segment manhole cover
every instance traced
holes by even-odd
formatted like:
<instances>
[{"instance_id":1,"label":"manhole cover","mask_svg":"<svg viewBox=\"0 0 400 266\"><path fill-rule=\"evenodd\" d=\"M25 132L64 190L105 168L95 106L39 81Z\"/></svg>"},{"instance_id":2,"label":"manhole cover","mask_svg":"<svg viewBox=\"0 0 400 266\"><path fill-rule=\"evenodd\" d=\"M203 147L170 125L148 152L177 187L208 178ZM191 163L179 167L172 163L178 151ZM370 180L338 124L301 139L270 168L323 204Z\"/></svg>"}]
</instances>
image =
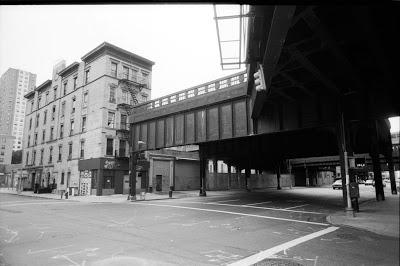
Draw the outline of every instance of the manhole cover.
<instances>
[{"instance_id":1,"label":"manhole cover","mask_svg":"<svg viewBox=\"0 0 400 266\"><path fill-rule=\"evenodd\" d=\"M304 265L297 262L293 261L289 259L268 258L267 258L255 264L252 265L255 266L283 266L304 266Z\"/></svg>"}]
</instances>

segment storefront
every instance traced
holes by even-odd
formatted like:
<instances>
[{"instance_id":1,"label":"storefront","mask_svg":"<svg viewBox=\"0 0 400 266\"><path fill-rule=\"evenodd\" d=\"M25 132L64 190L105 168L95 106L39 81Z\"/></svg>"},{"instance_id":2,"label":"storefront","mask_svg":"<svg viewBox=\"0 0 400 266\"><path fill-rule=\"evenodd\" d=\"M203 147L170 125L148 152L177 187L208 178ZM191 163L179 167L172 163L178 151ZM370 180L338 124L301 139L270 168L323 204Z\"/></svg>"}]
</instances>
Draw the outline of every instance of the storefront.
<instances>
[{"instance_id":1,"label":"storefront","mask_svg":"<svg viewBox=\"0 0 400 266\"><path fill-rule=\"evenodd\" d=\"M128 158L91 158L93 159L81 160L79 162L78 169L80 173L79 182L79 195L98 195L96 196L115 194L121 194L125 192L124 185L126 180L129 175L129 162Z\"/></svg>"}]
</instances>

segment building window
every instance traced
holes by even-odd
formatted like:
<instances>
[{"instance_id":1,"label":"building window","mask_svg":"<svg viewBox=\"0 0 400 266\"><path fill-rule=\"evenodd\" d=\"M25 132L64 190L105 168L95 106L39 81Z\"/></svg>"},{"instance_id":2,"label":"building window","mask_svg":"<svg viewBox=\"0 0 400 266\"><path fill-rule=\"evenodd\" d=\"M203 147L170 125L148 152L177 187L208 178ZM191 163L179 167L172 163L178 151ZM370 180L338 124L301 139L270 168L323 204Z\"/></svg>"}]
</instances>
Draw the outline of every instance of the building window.
<instances>
[{"instance_id":1,"label":"building window","mask_svg":"<svg viewBox=\"0 0 400 266\"><path fill-rule=\"evenodd\" d=\"M76 90L77 88L77 77L74 77L73 80L73 89Z\"/></svg>"},{"instance_id":2,"label":"building window","mask_svg":"<svg viewBox=\"0 0 400 266\"><path fill-rule=\"evenodd\" d=\"M67 93L67 83L66 81L63 85L63 95L66 95Z\"/></svg>"},{"instance_id":3,"label":"building window","mask_svg":"<svg viewBox=\"0 0 400 266\"><path fill-rule=\"evenodd\" d=\"M61 178L60 183L61 185L64 184L64 177L65 173L63 171L61 174Z\"/></svg>"},{"instance_id":4,"label":"building window","mask_svg":"<svg viewBox=\"0 0 400 266\"><path fill-rule=\"evenodd\" d=\"M62 145L59 146L58 157L58 158L59 163L62 159Z\"/></svg>"},{"instance_id":5,"label":"building window","mask_svg":"<svg viewBox=\"0 0 400 266\"><path fill-rule=\"evenodd\" d=\"M108 112L108 119L107 126L111 128L114 128L115 114L114 112Z\"/></svg>"},{"instance_id":6,"label":"building window","mask_svg":"<svg viewBox=\"0 0 400 266\"><path fill-rule=\"evenodd\" d=\"M81 141L80 154L80 158L84 158L84 153L85 145L85 141Z\"/></svg>"},{"instance_id":7,"label":"building window","mask_svg":"<svg viewBox=\"0 0 400 266\"><path fill-rule=\"evenodd\" d=\"M87 69L85 72L85 83L86 85L89 81L90 69Z\"/></svg>"},{"instance_id":8,"label":"building window","mask_svg":"<svg viewBox=\"0 0 400 266\"><path fill-rule=\"evenodd\" d=\"M36 119L36 127L40 126L39 125L40 114L37 114Z\"/></svg>"},{"instance_id":9,"label":"building window","mask_svg":"<svg viewBox=\"0 0 400 266\"><path fill-rule=\"evenodd\" d=\"M30 138L31 136L29 134L28 139L27 145L29 148L30 144Z\"/></svg>"},{"instance_id":10,"label":"building window","mask_svg":"<svg viewBox=\"0 0 400 266\"><path fill-rule=\"evenodd\" d=\"M55 119L56 107L57 106L53 105L52 110L52 121L56 120Z\"/></svg>"},{"instance_id":11,"label":"building window","mask_svg":"<svg viewBox=\"0 0 400 266\"><path fill-rule=\"evenodd\" d=\"M126 130L127 130L127 115L125 115L121 114L121 124L120 122L121 129Z\"/></svg>"},{"instance_id":12,"label":"building window","mask_svg":"<svg viewBox=\"0 0 400 266\"><path fill-rule=\"evenodd\" d=\"M53 140L54 128L55 127L51 127L50 130L50 140Z\"/></svg>"},{"instance_id":13,"label":"building window","mask_svg":"<svg viewBox=\"0 0 400 266\"><path fill-rule=\"evenodd\" d=\"M116 102L115 95L116 88L114 86L110 86L109 102L111 103L115 103Z\"/></svg>"},{"instance_id":14,"label":"building window","mask_svg":"<svg viewBox=\"0 0 400 266\"><path fill-rule=\"evenodd\" d=\"M45 141L45 136L46 132L44 129L42 132L42 143L46 142Z\"/></svg>"},{"instance_id":15,"label":"building window","mask_svg":"<svg viewBox=\"0 0 400 266\"><path fill-rule=\"evenodd\" d=\"M87 106L88 98L88 91L86 91L83 96L83 106L86 107Z\"/></svg>"},{"instance_id":16,"label":"building window","mask_svg":"<svg viewBox=\"0 0 400 266\"><path fill-rule=\"evenodd\" d=\"M46 91L45 98L45 104L47 104L48 103L48 99L49 91Z\"/></svg>"},{"instance_id":17,"label":"building window","mask_svg":"<svg viewBox=\"0 0 400 266\"><path fill-rule=\"evenodd\" d=\"M29 152L26 152L26 161L25 165L28 165L29 159Z\"/></svg>"},{"instance_id":18,"label":"building window","mask_svg":"<svg viewBox=\"0 0 400 266\"><path fill-rule=\"evenodd\" d=\"M107 138L106 154L107 155L108 155L112 156L113 154L113 141L115 141L111 138Z\"/></svg>"},{"instance_id":19,"label":"building window","mask_svg":"<svg viewBox=\"0 0 400 266\"><path fill-rule=\"evenodd\" d=\"M76 101L76 97L73 97L72 100L72 108L71 113L75 113L75 107Z\"/></svg>"},{"instance_id":20,"label":"building window","mask_svg":"<svg viewBox=\"0 0 400 266\"><path fill-rule=\"evenodd\" d=\"M40 107L41 97L38 97L37 105L37 109L41 108Z\"/></svg>"},{"instance_id":21,"label":"building window","mask_svg":"<svg viewBox=\"0 0 400 266\"><path fill-rule=\"evenodd\" d=\"M33 151L32 161L32 165L35 165L36 155L36 151Z\"/></svg>"},{"instance_id":22,"label":"building window","mask_svg":"<svg viewBox=\"0 0 400 266\"><path fill-rule=\"evenodd\" d=\"M70 135L73 135L74 131L74 120L71 120L70 123Z\"/></svg>"},{"instance_id":23,"label":"building window","mask_svg":"<svg viewBox=\"0 0 400 266\"><path fill-rule=\"evenodd\" d=\"M43 163L44 149L41 149L41 154L40 161L40 165L44 164Z\"/></svg>"},{"instance_id":24,"label":"building window","mask_svg":"<svg viewBox=\"0 0 400 266\"><path fill-rule=\"evenodd\" d=\"M111 62L111 76L116 77L117 77L117 63Z\"/></svg>"},{"instance_id":25,"label":"building window","mask_svg":"<svg viewBox=\"0 0 400 266\"><path fill-rule=\"evenodd\" d=\"M38 133L35 133L34 136L34 145L37 145L37 141Z\"/></svg>"},{"instance_id":26,"label":"building window","mask_svg":"<svg viewBox=\"0 0 400 266\"><path fill-rule=\"evenodd\" d=\"M86 122L87 118L88 117L84 116L82 118L82 132L85 132L86 130Z\"/></svg>"},{"instance_id":27,"label":"building window","mask_svg":"<svg viewBox=\"0 0 400 266\"><path fill-rule=\"evenodd\" d=\"M123 77L126 79L130 78L129 77L129 68L125 66L123 66Z\"/></svg>"},{"instance_id":28,"label":"building window","mask_svg":"<svg viewBox=\"0 0 400 266\"><path fill-rule=\"evenodd\" d=\"M68 154L68 158L69 160L72 159L72 152L73 144L71 141L69 144Z\"/></svg>"},{"instance_id":29,"label":"building window","mask_svg":"<svg viewBox=\"0 0 400 266\"><path fill-rule=\"evenodd\" d=\"M61 107L61 116L62 118L65 114L65 109L66 103L67 102L63 101Z\"/></svg>"},{"instance_id":30,"label":"building window","mask_svg":"<svg viewBox=\"0 0 400 266\"><path fill-rule=\"evenodd\" d=\"M64 126L63 124L60 124L60 139L63 138Z\"/></svg>"},{"instance_id":31,"label":"building window","mask_svg":"<svg viewBox=\"0 0 400 266\"><path fill-rule=\"evenodd\" d=\"M126 155L126 141L124 140L120 140L119 143L119 156L121 157L125 157Z\"/></svg>"},{"instance_id":32,"label":"building window","mask_svg":"<svg viewBox=\"0 0 400 266\"><path fill-rule=\"evenodd\" d=\"M31 130L32 126L32 118L30 118L29 126L29 130Z\"/></svg>"},{"instance_id":33,"label":"building window","mask_svg":"<svg viewBox=\"0 0 400 266\"><path fill-rule=\"evenodd\" d=\"M45 125L47 120L47 110L45 110L44 114L43 125Z\"/></svg>"},{"instance_id":34,"label":"building window","mask_svg":"<svg viewBox=\"0 0 400 266\"><path fill-rule=\"evenodd\" d=\"M124 103L128 104L129 103L128 99L128 95L127 91L123 90L122 91L122 103Z\"/></svg>"},{"instance_id":35,"label":"building window","mask_svg":"<svg viewBox=\"0 0 400 266\"><path fill-rule=\"evenodd\" d=\"M57 87L54 87L53 92L53 100L56 100L57 96Z\"/></svg>"},{"instance_id":36,"label":"building window","mask_svg":"<svg viewBox=\"0 0 400 266\"><path fill-rule=\"evenodd\" d=\"M31 105L31 112L33 112L34 108L34 100L32 100Z\"/></svg>"},{"instance_id":37,"label":"building window","mask_svg":"<svg viewBox=\"0 0 400 266\"><path fill-rule=\"evenodd\" d=\"M52 163L53 147L50 147L49 150L49 163Z\"/></svg>"}]
</instances>

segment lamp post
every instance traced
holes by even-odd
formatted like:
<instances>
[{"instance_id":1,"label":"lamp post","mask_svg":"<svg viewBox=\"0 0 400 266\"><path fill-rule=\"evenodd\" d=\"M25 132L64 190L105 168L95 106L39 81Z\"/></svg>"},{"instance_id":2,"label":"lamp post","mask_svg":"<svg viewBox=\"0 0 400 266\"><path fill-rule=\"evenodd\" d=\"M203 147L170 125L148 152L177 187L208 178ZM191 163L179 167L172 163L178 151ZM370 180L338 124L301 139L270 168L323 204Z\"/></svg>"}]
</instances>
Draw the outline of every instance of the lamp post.
<instances>
[{"instance_id":1,"label":"lamp post","mask_svg":"<svg viewBox=\"0 0 400 266\"><path fill-rule=\"evenodd\" d=\"M145 144L145 142L139 140L137 143L138 143L138 151L131 151L130 158L130 162L129 179L130 189L128 197L128 201L129 200L135 201L136 199L136 175L136 170L139 157L140 149L140 145Z\"/></svg>"}]
</instances>

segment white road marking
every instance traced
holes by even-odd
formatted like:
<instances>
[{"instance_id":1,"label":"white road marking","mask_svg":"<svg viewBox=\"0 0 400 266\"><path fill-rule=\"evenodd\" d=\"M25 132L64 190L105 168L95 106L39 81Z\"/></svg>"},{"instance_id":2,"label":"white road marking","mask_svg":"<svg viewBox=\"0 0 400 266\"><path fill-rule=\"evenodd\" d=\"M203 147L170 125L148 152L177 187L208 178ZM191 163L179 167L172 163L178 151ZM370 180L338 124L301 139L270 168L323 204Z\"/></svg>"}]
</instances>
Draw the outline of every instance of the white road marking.
<instances>
[{"instance_id":1,"label":"white road marking","mask_svg":"<svg viewBox=\"0 0 400 266\"><path fill-rule=\"evenodd\" d=\"M239 199L233 199L231 200L225 200L221 201L211 202L212 203L221 203L226 202L239 201Z\"/></svg>"},{"instance_id":2,"label":"white road marking","mask_svg":"<svg viewBox=\"0 0 400 266\"><path fill-rule=\"evenodd\" d=\"M293 208L298 208L310 205L311 204L302 204L304 205L292 206L294 207L285 208L286 210L295 209Z\"/></svg>"},{"instance_id":3,"label":"white road marking","mask_svg":"<svg viewBox=\"0 0 400 266\"><path fill-rule=\"evenodd\" d=\"M0 201L0 207L2 204L6 204L21 203L29 203L33 201L34 200L29 200L31 201ZM40 202L46 201L50 201L48 200L44 200Z\"/></svg>"},{"instance_id":4,"label":"white road marking","mask_svg":"<svg viewBox=\"0 0 400 266\"><path fill-rule=\"evenodd\" d=\"M78 204L76 203L81 203L83 202L67 201L50 201L48 202L32 202L28 203L14 204L1 205L0 207L12 207L16 206L33 205L52 204L66 204L71 203Z\"/></svg>"},{"instance_id":5,"label":"white road marking","mask_svg":"<svg viewBox=\"0 0 400 266\"><path fill-rule=\"evenodd\" d=\"M242 213L236 212L225 211L212 209L206 209L190 207L173 205L159 204L146 203L132 202L132 204L142 205L151 206L164 207L175 208L186 209L203 211L210 212L222 213L236 215L252 217L260 218L265 219L277 220L293 222L301 223L318 225L325 226L329 226L329 224L322 223L316 222L312 222L300 220L291 219L275 217L259 215Z\"/></svg>"},{"instance_id":6,"label":"white road marking","mask_svg":"<svg viewBox=\"0 0 400 266\"><path fill-rule=\"evenodd\" d=\"M300 213L319 214L325 215L324 213L308 211L291 210L289 209L280 208L262 207L257 206L241 205L227 204L221 203L203 202L194 202L187 201L181 203L195 203L199 204L216 205L222 206L239 207L250 208L261 209L278 211L291 212Z\"/></svg>"},{"instance_id":7,"label":"white road marking","mask_svg":"<svg viewBox=\"0 0 400 266\"><path fill-rule=\"evenodd\" d=\"M256 203L246 204L248 206L257 205L266 203L270 203L273 201L266 201L264 202L260 202Z\"/></svg>"},{"instance_id":8,"label":"white road marking","mask_svg":"<svg viewBox=\"0 0 400 266\"><path fill-rule=\"evenodd\" d=\"M50 251L60 249L73 246L74 245L65 245L67 246L55 247L57 248L46 249L34 251L32 252L30 248L27 253L28 255L33 254L34 254Z\"/></svg>"},{"instance_id":9,"label":"white road marking","mask_svg":"<svg viewBox=\"0 0 400 266\"><path fill-rule=\"evenodd\" d=\"M293 247L302 243L323 235L330 233L338 229L340 227L328 227L328 228L312 233L296 239L290 241L274 247L260 252L256 254L252 255L241 260L235 262L231 264L228 265L230 266L237 266L252 265L265 259L269 257L286 249Z\"/></svg>"}]
</instances>

